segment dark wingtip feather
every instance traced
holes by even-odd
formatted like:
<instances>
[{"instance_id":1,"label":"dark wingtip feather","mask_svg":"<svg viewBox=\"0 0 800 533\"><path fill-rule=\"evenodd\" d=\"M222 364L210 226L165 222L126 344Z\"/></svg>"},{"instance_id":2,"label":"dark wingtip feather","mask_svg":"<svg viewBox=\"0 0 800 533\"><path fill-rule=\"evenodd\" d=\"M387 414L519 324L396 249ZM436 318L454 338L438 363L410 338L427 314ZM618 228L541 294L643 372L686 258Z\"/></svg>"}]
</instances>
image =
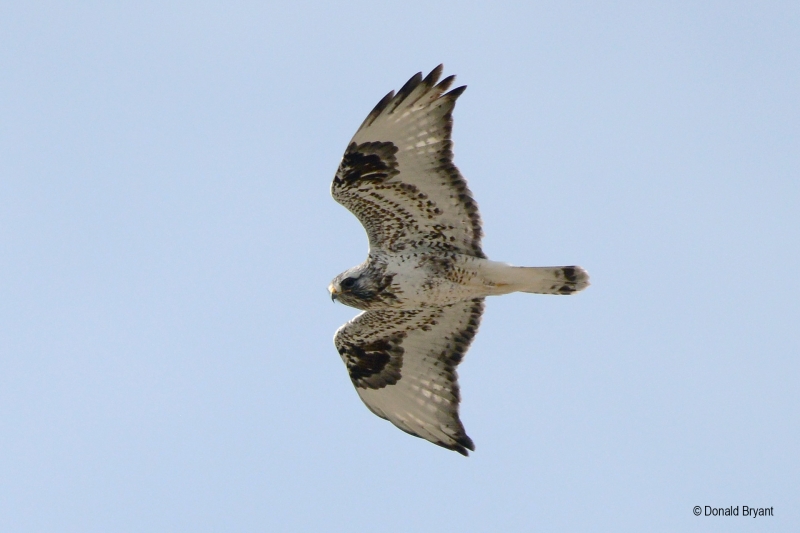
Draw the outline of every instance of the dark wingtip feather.
<instances>
[{"instance_id":1,"label":"dark wingtip feather","mask_svg":"<svg viewBox=\"0 0 800 533\"><path fill-rule=\"evenodd\" d=\"M454 100L456 99L466 90L467 86L463 85L456 88L450 91L443 96L444 97L448 97Z\"/></svg>"},{"instance_id":2,"label":"dark wingtip feather","mask_svg":"<svg viewBox=\"0 0 800 533\"><path fill-rule=\"evenodd\" d=\"M423 81L421 72L418 72L408 80L398 92L393 102L394 104L393 109L396 109L415 88Z\"/></svg>"},{"instance_id":3,"label":"dark wingtip feather","mask_svg":"<svg viewBox=\"0 0 800 533\"><path fill-rule=\"evenodd\" d=\"M440 94L445 92L452 84L455 79L456 75L450 75L439 82L436 87Z\"/></svg>"},{"instance_id":4,"label":"dark wingtip feather","mask_svg":"<svg viewBox=\"0 0 800 533\"><path fill-rule=\"evenodd\" d=\"M473 442L467 435L463 435L456 440L456 444L449 448L457 452L466 457L470 456L469 455L469 451L475 451L475 447Z\"/></svg>"},{"instance_id":5,"label":"dark wingtip feather","mask_svg":"<svg viewBox=\"0 0 800 533\"><path fill-rule=\"evenodd\" d=\"M443 63L435 67L423 80L421 72L416 73L405 83L397 93L390 91L373 109L368 115L362 124L360 129L371 125L382 113L386 112L391 113L400 106L415 89L421 84L428 88L436 87L439 95L448 90L456 77L453 75L449 76L440 81L438 81L443 71ZM461 86L443 95L454 100L466 89L466 86Z\"/></svg>"},{"instance_id":6,"label":"dark wingtip feather","mask_svg":"<svg viewBox=\"0 0 800 533\"><path fill-rule=\"evenodd\" d=\"M423 81L429 88L435 85L441 75L443 71L443 64L440 64L432 70L425 78Z\"/></svg>"},{"instance_id":7,"label":"dark wingtip feather","mask_svg":"<svg viewBox=\"0 0 800 533\"><path fill-rule=\"evenodd\" d=\"M389 104L392 100L394 96L394 91L391 91L385 95L373 109L368 115L362 124L362 128L365 126L370 125L383 111Z\"/></svg>"},{"instance_id":8,"label":"dark wingtip feather","mask_svg":"<svg viewBox=\"0 0 800 533\"><path fill-rule=\"evenodd\" d=\"M473 441L465 434L454 438L454 442L450 443L441 442L441 441L434 443L449 450L454 451L464 456L469 456L469 451L475 451L475 447Z\"/></svg>"}]
</instances>

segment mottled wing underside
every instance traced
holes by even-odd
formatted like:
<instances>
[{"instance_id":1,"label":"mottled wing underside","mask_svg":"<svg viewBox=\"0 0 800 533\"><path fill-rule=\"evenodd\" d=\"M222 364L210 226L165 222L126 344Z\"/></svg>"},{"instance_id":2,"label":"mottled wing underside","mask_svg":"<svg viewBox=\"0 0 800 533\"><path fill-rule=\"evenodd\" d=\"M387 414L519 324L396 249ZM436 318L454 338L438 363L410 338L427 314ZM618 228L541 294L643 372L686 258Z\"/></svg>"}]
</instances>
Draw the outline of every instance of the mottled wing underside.
<instances>
[{"instance_id":1,"label":"mottled wing underside","mask_svg":"<svg viewBox=\"0 0 800 533\"><path fill-rule=\"evenodd\" d=\"M455 79L453 75L437 83L443 69L440 65L425 78L419 73L413 77L395 94L391 92L384 97L368 116L350 142L332 184L332 196L357 216L367 231L371 250L385 250L393 252L427 249L485 257L480 246L481 222L477 206L465 181L453 163L451 134L452 128L452 113L457 97L465 90L465 85L445 93Z\"/></svg>"},{"instance_id":2,"label":"mottled wing underside","mask_svg":"<svg viewBox=\"0 0 800 533\"><path fill-rule=\"evenodd\" d=\"M466 352L477 330L483 309L483 298L446 306L404 310L378 310L364 312L338 330L334 341L360 397L373 413L390 421L404 431L465 455L475 447L466 433L458 415L460 399L456 368Z\"/></svg>"}]
</instances>

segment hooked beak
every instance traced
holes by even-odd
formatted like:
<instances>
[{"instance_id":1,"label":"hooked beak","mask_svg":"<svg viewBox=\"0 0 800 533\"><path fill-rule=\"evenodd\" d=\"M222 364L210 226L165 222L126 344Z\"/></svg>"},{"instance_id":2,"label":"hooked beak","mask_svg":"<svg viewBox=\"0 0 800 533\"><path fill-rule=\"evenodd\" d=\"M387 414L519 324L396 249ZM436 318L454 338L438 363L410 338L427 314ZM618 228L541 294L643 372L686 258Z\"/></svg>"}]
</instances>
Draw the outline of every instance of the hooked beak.
<instances>
[{"instance_id":1,"label":"hooked beak","mask_svg":"<svg viewBox=\"0 0 800 533\"><path fill-rule=\"evenodd\" d=\"M328 288L329 292L330 293L332 302L336 303L334 302L337 300L339 293L333 285L332 283Z\"/></svg>"}]
</instances>

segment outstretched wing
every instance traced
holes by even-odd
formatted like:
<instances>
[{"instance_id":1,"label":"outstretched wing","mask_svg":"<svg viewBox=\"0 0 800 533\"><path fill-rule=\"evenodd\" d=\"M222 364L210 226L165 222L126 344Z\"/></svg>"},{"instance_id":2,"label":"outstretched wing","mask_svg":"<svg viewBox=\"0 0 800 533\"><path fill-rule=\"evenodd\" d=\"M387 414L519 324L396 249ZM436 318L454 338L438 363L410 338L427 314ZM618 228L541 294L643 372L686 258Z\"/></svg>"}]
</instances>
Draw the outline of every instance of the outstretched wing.
<instances>
[{"instance_id":1,"label":"outstretched wing","mask_svg":"<svg viewBox=\"0 0 800 533\"><path fill-rule=\"evenodd\" d=\"M405 310L384 310L366 311L340 328L335 335L334 342L348 370L351 379L360 397L371 411L380 417L388 420L404 431L465 455L475 447L467 435L458 415L460 397L456 369L468 348L478 328L483 308L483 299L479 298L447 306Z\"/></svg>"},{"instance_id":2,"label":"outstretched wing","mask_svg":"<svg viewBox=\"0 0 800 533\"><path fill-rule=\"evenodd\" d=\"M371 250L386 250L394 252L423 248L485 257L480 246L481 222L477 206L465 181L452 161L452 113L457 97L466 89L465 85L445 93L455 79L453 75L437 83L443 68L440 64L425 78L419 73L410 79L395 96L393 91L385 96L367 117L349 144L332 184L332 196L357 216L367 231Z\"/></svg>"}]
</instances>

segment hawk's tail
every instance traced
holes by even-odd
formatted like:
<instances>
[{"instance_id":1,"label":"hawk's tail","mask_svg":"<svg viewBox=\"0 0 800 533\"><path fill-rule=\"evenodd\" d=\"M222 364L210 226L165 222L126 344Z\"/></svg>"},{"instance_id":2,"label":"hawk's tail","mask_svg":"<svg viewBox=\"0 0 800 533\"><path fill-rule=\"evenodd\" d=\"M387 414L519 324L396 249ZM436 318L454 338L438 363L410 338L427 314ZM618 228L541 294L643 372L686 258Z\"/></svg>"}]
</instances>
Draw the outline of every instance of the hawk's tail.
<instances>
[{"instance_id":1,"label":"hawk's tail","mask_svg":"<svg viewBox=\"0 0 800 533\"><path fill-rule=\"evenodd\" d=\"M511 291L516 291L530 293L568 295L582 290L589 286L589 277L586 271L578 266L546 267L518 267L506 266L499 277L503 278L498 285L503 285L507 284Z\"/></svg>"}]
</instances>

